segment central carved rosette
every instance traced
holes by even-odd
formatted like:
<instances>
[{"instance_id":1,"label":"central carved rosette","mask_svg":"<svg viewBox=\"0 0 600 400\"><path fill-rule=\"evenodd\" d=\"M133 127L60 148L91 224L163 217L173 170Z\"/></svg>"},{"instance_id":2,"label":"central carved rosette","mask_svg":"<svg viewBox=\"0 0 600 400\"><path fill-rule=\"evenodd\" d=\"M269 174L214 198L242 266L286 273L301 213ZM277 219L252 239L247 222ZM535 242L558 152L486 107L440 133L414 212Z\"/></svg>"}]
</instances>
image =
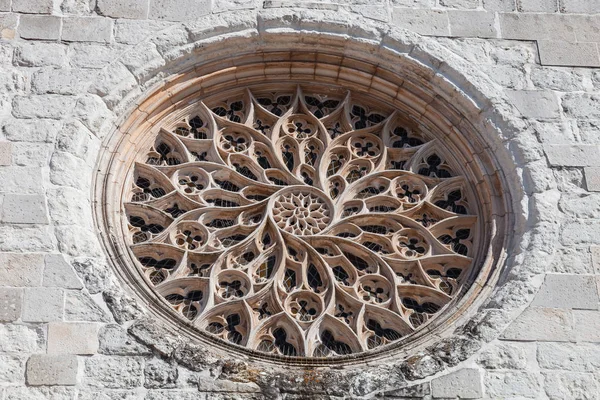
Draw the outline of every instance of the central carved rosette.
<instances>
[{"instance_id":1,"label":"central carved rosette","mask_svg":"<svg viewBox=\"0 0 600 400\"><path fill-rule=\"evenodd\" d=\"M187 116L158 126L154 141L146 153L141 154L130 174L130 189L123 200L130 245L146 278L175 312L218 339L259 351L287 356L326 357L362 352L395 342L427 324L459 291L472 266L477 237L477 209L471 199L472 187L460 174L460 168L430 132L423 132L410 118L384 104L333 88L323 93L283 85L279 92L254 88L226 98L209 98L189 108Z\"/></svg>"},{"instance_id":2,"label":"central carved rosette","mask_svg":"<svg viewBox=\"0 0 600 400\"><path fill-rule=\"evenodd\" d=\"M269 204L268 208L272 214L275 222L277 226L286 232L297 235L312 235L317 234L324 230L331 223L334 213L334 207L330 199L327 198L325 194L314 188L310 188L293 186L282 190L273 196L273 201Z\"/></svg>"}]
</instances>

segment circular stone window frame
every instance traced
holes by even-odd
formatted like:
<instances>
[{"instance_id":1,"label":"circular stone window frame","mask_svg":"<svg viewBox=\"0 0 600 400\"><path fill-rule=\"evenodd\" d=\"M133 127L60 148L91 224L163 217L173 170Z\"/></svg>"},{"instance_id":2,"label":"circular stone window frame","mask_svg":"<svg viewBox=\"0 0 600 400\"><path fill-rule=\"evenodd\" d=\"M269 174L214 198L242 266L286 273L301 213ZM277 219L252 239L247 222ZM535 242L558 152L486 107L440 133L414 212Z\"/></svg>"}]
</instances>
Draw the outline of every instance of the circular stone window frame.
<instances>
[{"instance_id":1,"label":"circular stone window frame","mask_svg":"<svg viewBox=\"0 0 600 400\"><path fill-rule=\"evenodd\" d=\"M393 355L398 361L432 347L464 329L467 323L478 324L490 314L484 309L478 311L490 298L502 276L525 263L517 244L528 227L524 222L529 211L520 208L526 195L523 182L518 175L518 168L527 169L516 159L523 148L507 151L506 143L522 127L515 118L506 118L509 113L518 114L500 90L490 89L490 82L463 60L451 60L470 73L477 86L431 54L436 53L454 56L445 49L426 39L394 28L376 26L372 23L361 21L359 26L347 22L328 22L334 32L329 32L319 23L320 31L312 30L315 19L294 20L293 27L280 15L273 15L266 26L256 29L260 22L265 23L265 19L236 21L227 33L189 43L182 43L173 53L174 61L157 71L152 71L155 84L130 111L107 139L96 170L94 194L96 223L100 228L100 239L108 255L109 262L119 277L133 288L134 297L144 304L148 312L166 326L176 340L182 333L221 355L235 347L237 352L228 356L234 359L247 356L252 360L306 367L354 364L358 361L375 362ZM120 198L110 184L118 168L112 169L115 160L127 160L131 155L115 152L126 140L132 147L137 143L131 132L145 132L178 102L203 96L207 87L198 81L210 75L209 64L219 64L219 70L226 70L239 79L246 79L255 68L244 67L244 62L282 61L281 56L289 57L298 67L274 71L314 80L314 59L299 54L312 52L339 65L323 77L350 86L368 82L370 87L391 95L397 86L407 90L405 100L413 109L413 115L430 116L437 112L435 126L447 134L459 127L462 134L469 133L469 143L488 169L488 174L476 178L486 182L485 188L490 194L491 215L495 219L490 227L494 234L503 236L493 245L496 259L485 263L477 280L455 306L457 311L437 318L425 329L413 333L408 344L403 340L389 349L327 359L275 357L225 343L173 319L174 312L159 301L156 295L124 265L129 249L116 237L113 219L121 212L113 201ZM496 294L500 298L524 293L522 285L508 285L505 292ZM532 295L530 290L520 301L511 304L508 314L523 306ZM296 41L299 52L293 53L283 50ZM364 69L356 74L349 74L349 68ZM232 58L232 52L240 56L242 49L246 54L239 59ZM481 340L491 340L492 335L482 335ZM201 64L195 65L200 53L203 58ZM534 272L538 262L534 262L529 269ZM502 311L502 307L492 301L493 307ZM500 331L505 324L500 323L496 331ZM396 85L389 82L400 78ZM531 286L539 285L532 280Z\"/></svg>"}]
</instances>

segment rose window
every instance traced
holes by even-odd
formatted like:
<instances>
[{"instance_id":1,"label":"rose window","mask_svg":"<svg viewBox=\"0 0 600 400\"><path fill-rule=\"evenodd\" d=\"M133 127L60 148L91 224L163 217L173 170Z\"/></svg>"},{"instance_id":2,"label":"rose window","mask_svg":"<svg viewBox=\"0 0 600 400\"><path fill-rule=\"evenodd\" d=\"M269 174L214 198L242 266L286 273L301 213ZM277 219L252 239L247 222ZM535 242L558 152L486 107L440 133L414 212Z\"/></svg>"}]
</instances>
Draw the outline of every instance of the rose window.
<instances>
[{"instance_id":1,"label":"rose window","mask_svg":"<svg viewBox=\"0 0 600 400\"><path fill-rule=\"evenodd\" d=\"M147 282L175 315L214 339L263 353L304 357L333 357L364 352L398 343L452 308L451 304L470 284L478 249L481 217L472 177L466 173L469 161L454 154L444 141L398 110L373 98L337 88L283 85L277 88L256 86L205 97L154 125L149 139L138 146L137 161L129 171L122 204L128 247Z\"/></svg>"}]
</instances>

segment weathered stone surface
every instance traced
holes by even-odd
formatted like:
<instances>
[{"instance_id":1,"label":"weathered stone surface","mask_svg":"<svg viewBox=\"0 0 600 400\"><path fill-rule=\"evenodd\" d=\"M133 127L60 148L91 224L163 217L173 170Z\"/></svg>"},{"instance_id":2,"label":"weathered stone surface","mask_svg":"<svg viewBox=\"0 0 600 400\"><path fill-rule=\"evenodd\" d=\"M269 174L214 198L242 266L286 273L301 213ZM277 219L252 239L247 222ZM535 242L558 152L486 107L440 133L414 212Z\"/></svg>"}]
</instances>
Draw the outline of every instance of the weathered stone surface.
<instances>
[{"instance_id":1,"label":"weathered stone surface","mask_svg":"<svg viewBox=\"0 0 600 400\"><path fill-rule=\"evenodd\" d=\"M428 10L405 8L393 8L392 20L394 24L402 28L408 29L417 33L424 35L449 35L450 33L448 16L445 11L435 10Z\"/></svg>"},{"instance_id":2,"label":"weathered stone surface","mask_svg":"<svg viewBox=\"0 0 600 400\"><path fill-rule=\"evenodd\" d=\"M115 324L110 324L101 328L99 334L99 341L100 345L99 349L99 353L109 355L149 355L151 352L147 347L137 342L132 336L128 334L126 330Z\"/></svg>"},{"instance_id":3,"label":"weathered stone surface","mask_svg":"<svg viewBox=\"0 0 600 400\"><path fill-rule=\"evenodd\" d=\"M179 344L165 329L155 321L148 319L139 319L134 324L129 327L128 332L144 344L152 348L164 356L170 356L175 350ZM180 347L178 351L180 355L175 354L176 359L190 369L194 370L194 365L201 365L201 362L196 363L194 359L198 357L200 352L196 353L195 350L200 350L200 348L190 348L189 352ZM189 358L190 362L186 362Z\"/></svg>"},{"instance_id":4,"label":"weathered stone surface","mask_svg":"<svg viewBox=\"0 0 600 400\"><path fill-rule=\"evenodd\" d=\"M600 119L600 95L592 94L568 94L563 97L562 102L562 106L564 111L567 116L584 119ZM597 166L599 164L593 164Z\"/></svg>"},{"instance_id":5,"label":"weathered stone surface","mask_svg":"<svg viewBox=\"0 0 600 400\"><path fill-rule=\"evenodd\" d=\"M23 293L22 289L18 288L12 288L0 287L0 321L15 321L19 319L21 315L22 301Z\"/></svg>"},{"instance_id":6,"label":"weathered stone surface","mask_svg":"<svg viewBox=\"0 0 600 400\"><path fill-rule=\"evenodd\" d=\"M110 310L115 320L119 323L121 323L142 317L143 311L134 299L128 296L120 290L107 290L102 293L103 299Z\"/></svg>"},{"instance_id":7,"label":"weathered stone surface","mask_svg":"<svg viewBox=\"0 0 600 400\"><path fill-rule=\"evenodd\" d=\"M1 222L25 224L44 224L48 223L47 207L46 204L45 197L41 195L28 195L8 194L4 196L2 204Z\"/></svg>"},{"instance_id":8,"label":"weathered stone surface","mask_svg":"<svg viewBox=\"0 0 600 400\"><path fill-rule=\"evenodd\" d=\"M65 112L69 112L75 105L75 99L72 97L53 94L46 94L48 95L18 96L14 98L13 105L13 115L18 118L39 118L60 119L64 116Z\"/></svg>"},{"instance_id":9,"label":"weathered stone surface","mask_svg":"<svg viewBox=\"0 0 600 400\"><path fill-rule=\"evenodd\" d=\"M598 397L598 386L597 379L592 374L565 372L544 372L545 383L544 389L550 400L567 399L593 399Z\"/></svg>"},{"instance_id":10,"label":"weathered stone surface","mask_svg":"<svg viewBox=\"0 0 600 400\"><path fill-rule=\"evenodd\" d=\"M568 20L563 16L555 14L529 13L499 13L499 19L500 29L502 37L507 39L528 40L557 40L562 41L575 42L576 39L573 25L575 21Z\"/></svg>"},{"instance_id":11,"label":"weathered stone surface","mask_svg":"<svg viewBox=\"0 0 600 400\"><path fill-rule=\"evenodd\" d=\"M98 324L93 323L73 322L51 322L48 327L48 354L96 354L99 345L98 340Z\"/></svg>"},{"instance_id":12,"label":"weathered stone surface","mask_svg":"<svg viewBox=\"0 0 600 400\"><path fill-rule=\"evenodd\" d=\"M97 4L98 12L102 15L117 18L132 18L145 19L148 15L149 0L132 0L128 1L120 0L99 0Z\"/></svg>"},{"instance_id":13,"label":"weathered stone surface","mask_svg":"<svg viewBox=\"0 0 600 400\"><path fill-rule=\"evenodd\" d=\"M85 258L83 259L75 259L71 264L83 281L85 286L91 294L95 294L101 292L110 286L112 276L109 271L105 260L89 258Z\"/></svg>"},{"instance_id":14,"label":"weathered stone surface","mask_svg":"<svg viewBox=\"0 0 600 400\"><path fill-rule=\"evenodd\" d=\"M169 388L173 388L177 386L178 372L177 367L159 359L155 359L146 363L144 370L144 387L153 389L160 388L166 389Z\"/></svg>"},{"instance_id":15,"label":"weathered stone surface","mask_svg":"<svg viewBox=\"0 0 600 400\"><path fill-rule=\"evenodd\" d=\"M495 23L495 14L490 12L474 11L462 11L457 10L447 12L450 25L450 36L469 37L478 37L487 38L496 37L497 35Z\"/></svg>"},{"instance_id":16,"label":"weathered stone surface","mask_svg":"<svg viewBox=\"0 0 600 400\"><path fill-rule=\"evenodd\" d=\"M488 372L485 377L484 382L485 382L486 394L492 398L528 397L535 397L539 391L540 382L540 378L532 372L518 371L520 372Z\"/></svg>"},{"instance_id":17,"label":"weathered stone surface","mask_svg":"<svg viewBox=\"0 0 600 400\"><path fill-rule=\"evenodd\" d=\"M553 274L547 275L544 283L531 305L535 307L563 308L584 309L598 309L599 303L595 277L591 276L571 275L558 275Z\"/></svg>"},{"instance_id":18,"label":"weathered stone surface","mask_svg":"<svg viewBox=\"0 0 600 400\"><path fill-rule=\"evenodd\" d=\"M579 222L566 223L561 234L561 242L566 246L581 245L600 244L600 237L598 234L600 226L600 222L594 221L596 220L588 221L583 220Z\"/></svg>"},{"instance_id":19,"label":"weathered stone surface","mask_svg":"<svg viewBox=\"0 0 600 400\"><path fill-rule=\"evenodd\" d=\"M81 289L83 286L73 269L67 262L61 254L50 254L45 256L45 266L43 274L43 286L50 287L60 287L68 289Z\"/></svg>"},{"instance_id":20,"label":"weathered stone surface","mask_svg":"<svg viewBox=\"0 0 600 400\"><path fill-rule=\"evenodd\" d=\"M33 353L45 351L45 342L43 330L24 325L8 324L0 324L0 336L3 340L0 340L0 352L23 353Z\"/></svg>"},{"instance_id":21,"label":"weathered stone surface","mask_svg":"<svg viewBox=\"0 0 600 400\"><path fill-rule=\"evenodd\" d=\"M579 341L590 342L600 342L600 312L594 311L576 310L573 312L574 316L574 323L577 328L575 331L575 339Z\"/></svg>"},{"instance_id":22,"label":"weathered stone surface","mask_svg":"<svg viewBox=\"0 0 600 400\"><path fill-rule=\"evenodd\" d=\"M191 20L210 13L211 9L211 3L206 0L202 0L198 1L190 0L177 1L171 0L155 0L150 3L149 18L154 19L172 21L182 21Z\"/></svg>"},{"instance_id":23,"label":"weathered stone surface","mask_svg":"<svg viewBox=\"0 0 600 400\"><path fill-rule=\"evenodd\" d=\"M450 398L457 397L467 399L472 399L481 398L483 394L482 381L481 373L476 369L460 369L460 370L444 376L431 380L432 393L434 398Z\"/></svg>"},{"instance_id":24,"label":"weathered stone surface","mask_svg":"<svg viewBox=\"0 0 600 400\"><path fill-rule=\"evenodd\" d=\"M508 94L511 100L524 117L531 118L558 118L560 114L559 115L558 99L554 93L550 91L530 91L522 90L520 91L509 91Z\"/></svg>"},{"instance_id":25,"label":"weathered stone surface","mask_svg":"<svg viewBox=\"0 0 600 400\"><path fill-rule=\"evenodd\" d=\"M30 385L75 385L77 380L78 361L76 356L68 355L41 355L32 355L27 362L27 383Z\"/></svg>"},{"instance_id":26,"label":"weathered stone surface","mask_svg":"<svg viewBox=\"0 0 600 400\"><path fill-rule=\"evenodd\" d=\"M141 357L121 357L99 356L95 356L85 360L85 364L83 382L90 387L101 388L124 389L139 387L142 385L143 377L143 363Z\"/></svg>"},{"instance_id":27,"label":"weathered stone surface","mask_svg":"<svg viewBox=\"0 0 600 400\"><path fill-rule=\"evenodd\" d=\"M77 394L76 389L72 386L31 386L27 387L10 387L6 389L6 395L5 400L49 400L47 399L56 400L73 400Z\"/></svg>"},{"instance_id":28,"label":"weathered stone surface","mask_svg":"<svg viewBox=\"0 0 600 400\"><path fill-rule=\"evenodd\" d=\"M541 368L553 370L563 370L579 372L596 372L600 366L600 344L575 344L553 343L539 343L537 346L537 360Z\"/></svg>"},{"instance_id":29,"label":"weathered stone surface","mask_svg":"<svg viewBox=\"0 0 600 400\"><path fill-rule=\"evenodd\" d=\"M99 69L106 67L111 63L124 51L123 46L102 44L78 43L72 43L70 47L70 59L72 67Z\"/></svg>"},{"instance_id":30,"label":"weathered stone surface","mask_svg":"<svg viewBox=\"0 0 600 400\"><path fill-rule=\"evenodd\" d=\"M587 14L600 13L600 5L596 2L589 1L585 0L561 0L560 4L560 8L561 12Z\"/></svg>"},{"instance_id":31,"label":"weathered stone surface","mask_svg":"<svg viewBox=\"0 0 600 400\"><path fill-rule=\"evenodd\" d=\"M25 380L25 361L23 357L16 356L10 355L0 355L0 382L6 384L23 384Z\"/></svg>"},{"instance_id":32,"label":"weathered stone surface","mask_svg":"<svg viewBox=\"0 0 600 400\"><path fill-rule=\"evenodd\" d=\"M542 40L538 42L539 53L542 65L571 66L596 67L600 67L600 56L596 43L571 43L559 41L552 41Z\"/></svg>"},{"instance_id":33,"label":"weathered stone surface","mask_svg":"<svg viewBox=\"0 0 600 400\"><path fill-rule=\"evenodd\" d=\"M515 11L516 7L515 0L483 0L483 6L486 10L491 11L502 11L506 12Z\"/></svg>"},{"instance_id":34,"label":"weathered stone surface","mask_svg":"<svg viewBox=\"0 0 600 400\"><path fill-rule=\"evenodd\" d=\"M597 155L600 150L600 145L570 145L572 146L554 145L549 144L544 146L544 150L547 156L549 163L554 166L568 166L575 167L596 166L600 165Z\"/></svg>"},{"instance_id":35,"label":"weathered stone surface","mask_svg":"<svg viewBox=\"0 0 600 400\"><path fill-rule=\"evenodd\" d=\"M113 22L110 18L90 17L71 17L63 19L62 35L61 36L62 40L72 42L70 41L77 42L81 41L90 42L97 42L106 43L110 42L112 33Z\"/></svg>"},{"instance_id":36,"label":"weathered stone surface","mask_svg":"<svg viewBox=\"0 0 600 400\"><path fill-rule=\"evenodd\" d=\"M18 1L14 1L12 5L12 12L19 12L31 14L51 14L54 9L54 0L20 0Z\"/></svg>"},{"instance_id":37,"label":"weathered stone surface","mask_svg":"<svg viewBox=\"0 0 600 400\"><path fill-rule=\"evenodd\" d=\"M43 119L38 119L34 120L10 120L5 123L2 130L8 140L20 142L52 142L56 136L59 130L62 125L59 121Z\"/></svg>"},{"instance_id":38,"label":"weathered stone surface","mask_svg":"<svg viewBox=\"0 0 600 400\"><path fill-rule=\"evenodd\" d=\"M14 56L17 65L29 67L43 67L47 66L62 67L66 66L67 62L67 46L55 43L23 43L18 47L16 48Z\"/></svg>"},{"instance_id":39,"label":"weathered stone surface","mask_svg":"<svg viewBox=\"0 0 600 400\"><path fill-rule=\"evenodd\" d=\"M518 11L525 12L541 12L552 13L557 11L557 2L550 0L517 0L517 7Z\"/></svg>"},{"instance_id":40,"label":"weathered stone surface","mask_svg":"<svg viewBox=\"0 0 600 400\"><path fill-rule=\"evenodd\" d=\"M100 322L108 322L110 319L103 309L98 306L90 296L83 291L67 291L65 295L65 310L64 317L65 321L77 321Z\"/></svg>"},{"instance_id":41,"label":"weathered stone surface","mask_svg":"<svg viewBox=\"0 0 600 400\"><path fill-rule=\"evenodd\" d=\"M61 21L60 17L52 16L21 15L18 31L22 38L30 39L53 40L59 39Z\"/></svg>"},{"instance_id":42,"label":"weathered stone surface","mask_svg":"<svg viewBox=\"0 0 600 400\"><path fill-rule=\"evenodd\" d=\"M527 353L527 347L531 347L532 351L535 348L531 346L513 343L500 343L483 351L478 357L478 363L487 369L504 369L521 370L526 369L528 364Z\"/></svg>"},{"instance_id":43,"label":"weathered stone surface","mask_svg":"<svg viewBox=\"0 0 600 400\"><path fill-rule=\"evenodd\" d=\"M44 263L42 255L36 254L14 254L0 253L0 264L3 268L0 268L0 281L5 286L13 286L17 287L30 286L41 286L42 274Z\"/></svg>"},{"instance_id":44,"label":"weathered stone surface","mask_svg":"<svg viewBox=\"0 0 600 400\"><path fill-rule=\"evenodd\" d=\"M63 316L64 302L64 294L62 289L54 288L25 288L22 316L23 321L32 322L45 322L62 320Z\"/></svg>"},{"instance_id":45,"label":"weathered stone surface","mask_svg":"<svg viewBox=\"0 0 600 400\"><path fill-rule=\"evenodd\" d=\"M502 337L509 340L540 341L570 341L573 332L572 323L572 316L571 311L558 309L546 308L532 307L525 310L504 332Z\"/></svg>"}]
</instances>

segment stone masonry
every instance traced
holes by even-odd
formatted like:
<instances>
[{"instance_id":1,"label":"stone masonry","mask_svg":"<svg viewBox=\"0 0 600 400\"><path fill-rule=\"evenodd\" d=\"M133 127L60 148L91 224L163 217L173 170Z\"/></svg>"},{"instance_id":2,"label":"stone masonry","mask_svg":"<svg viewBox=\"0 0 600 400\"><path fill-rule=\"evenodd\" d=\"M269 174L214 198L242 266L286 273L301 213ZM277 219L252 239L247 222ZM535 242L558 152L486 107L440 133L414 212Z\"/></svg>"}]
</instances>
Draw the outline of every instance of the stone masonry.
<instances>
[{"instance_id":1,"label":"stone masonry","mask_svg":"<svg viewBox=\"0 0 600 400\"><path fill-rule=\"evenodd\" d=\"M341 0L337 1L235 0L0 0L0 349L0 399L131 399L454 399L600 399L600 0ZM522 197L515 200L515 235L521 240L509 249L507 265L496 286L469 321L457 327L456 334L402 361L357 367L286 370L284 365L257 370L249 358L225 359L217 352L190 341L174 327L157 324L109 266L93 216L96 163L105 139L147 93L181 69L203 58L202 50L235 36L267 38L275 32L289 47L299 45L284 34L339 36L351 43L374 42L381 48L409 55L431 71L430 81L454 85L457 97L481 106L479 116L497 134L498 153L507 154L502 164ZM224 46L224 51L238 52L244 49Z\"/></svg>"}]
</instances>

